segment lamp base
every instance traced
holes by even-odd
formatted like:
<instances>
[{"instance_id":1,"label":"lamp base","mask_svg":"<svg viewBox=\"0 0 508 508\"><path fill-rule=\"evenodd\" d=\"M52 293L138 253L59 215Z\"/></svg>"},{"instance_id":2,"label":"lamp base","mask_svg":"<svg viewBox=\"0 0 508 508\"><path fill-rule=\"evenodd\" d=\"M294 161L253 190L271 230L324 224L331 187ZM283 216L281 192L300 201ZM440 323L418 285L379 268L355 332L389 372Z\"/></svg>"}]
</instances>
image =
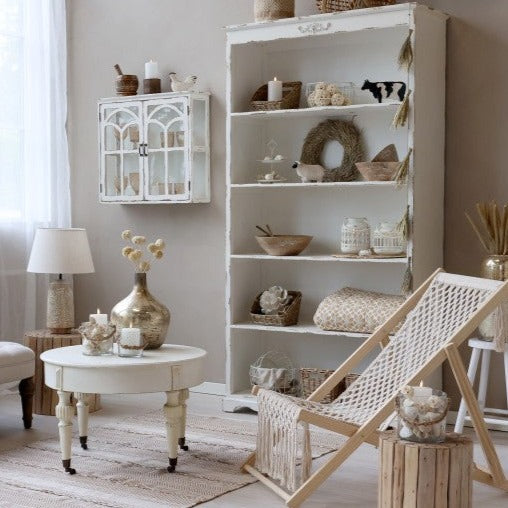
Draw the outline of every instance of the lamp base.
<instances>
[{"instance_id":1,"label":"lamp base","mask_svg":"<svg viewBox=\"0 0 508 508\"><path fill-rule=\"evenodd\" d=\"M74 313L73 290L70 283L60 280L49 283L47 303L47 329L53 333L57 333L61 334L70 333L74 326Z\"/></svg>"}]
</instances>

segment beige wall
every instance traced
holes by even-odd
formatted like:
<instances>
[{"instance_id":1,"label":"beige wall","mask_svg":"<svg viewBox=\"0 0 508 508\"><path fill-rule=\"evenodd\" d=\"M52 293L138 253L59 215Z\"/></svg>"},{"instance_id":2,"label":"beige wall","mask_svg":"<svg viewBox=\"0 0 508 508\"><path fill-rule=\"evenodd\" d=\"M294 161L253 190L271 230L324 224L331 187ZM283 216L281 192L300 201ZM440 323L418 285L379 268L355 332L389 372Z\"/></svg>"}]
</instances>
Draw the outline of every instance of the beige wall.
<instances>
[{"instance_id":1,"label":"beige wall","mask_svg":"<svg viewBox=\"0 0 508 508\"><path fill-rule=\"evenodd\" d=\"M210 353L208 380L224 381L224 218L225 196L225 36L222 26L252 20L252 0L69 0L70 134L74 225L88 228L97 274L76 276L77 318L81 320L98 305L107 310L130 290L132 279L130 267L120 257L120 231L128 226L148 236L164 236L168 242L168 257L150 273L150 289L173 311L170 340L205 347ZM208 205L152 206L104 206L97 202L96 99L113 95L113 63L120 63L125 72L143 75L143 63L150 58L159 61L164 75L173 70L182 74L198 74L200 87L212 91L212 202ZM508 176L505 166L508 135L503 123L508 114L506 57L508 46L508 3L504 0L434 0L426 3L453 15L449 27L447 118L446 235L445 256L446 270L475 275L482 254L463 217L464 209L471 209L477 200L494 198L507 202ZM297 14L315 13L315 1L301 0L297 2ZM502 374L496 358L497 373ZM495 398L502 400L502 392Z\"/></svg>"}]
</instances>

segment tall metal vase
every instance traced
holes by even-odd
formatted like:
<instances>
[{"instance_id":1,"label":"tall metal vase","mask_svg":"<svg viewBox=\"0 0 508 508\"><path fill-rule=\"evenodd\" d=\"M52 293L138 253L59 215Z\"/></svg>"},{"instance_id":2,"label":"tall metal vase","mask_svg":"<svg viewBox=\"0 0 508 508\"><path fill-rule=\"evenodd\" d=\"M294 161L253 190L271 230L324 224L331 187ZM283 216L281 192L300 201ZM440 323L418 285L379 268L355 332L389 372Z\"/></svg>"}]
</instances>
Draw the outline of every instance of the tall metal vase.
<instances>
[{"instance_id":1,"label":"tall metal vase","mask_svg":"<svg viewBox=\"0 0 508 508\"><path fill-rule=\"evenodd\" d=\"M129 295L114 306L111 312L111 321L117 328L117 334L120 334L122 328L135 327L140 329L141 333L146 349L158 349L165 341L170 321L170 313L167 307L152 296L147 287L146 273L135 273L135 283L133 289Z\"/></svg>"},{"instance_id":2,"label":"tall metal vase","mask_svg":"<svg viewBox=\"0 0 508 508\"><path fill-rule=\"evenodd\" d=\"M485 257L481 265L481 277L494 280L504 281L508 280L508 255L490 255ZM494 323L493 316L491 315L480 324L479 329L483 338L490 340L492 340L494 336Z\"/></svg>"}]
</instances>

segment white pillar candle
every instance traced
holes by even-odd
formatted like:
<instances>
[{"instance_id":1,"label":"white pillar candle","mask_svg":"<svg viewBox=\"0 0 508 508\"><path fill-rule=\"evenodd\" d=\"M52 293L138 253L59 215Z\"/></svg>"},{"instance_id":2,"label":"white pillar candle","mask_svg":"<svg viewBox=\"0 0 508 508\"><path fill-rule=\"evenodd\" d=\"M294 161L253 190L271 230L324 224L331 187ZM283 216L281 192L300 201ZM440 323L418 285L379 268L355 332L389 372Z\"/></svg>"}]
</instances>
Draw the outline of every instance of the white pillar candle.
<instances>
[{"instance_id":1,"label":"white pillar candle","mask_svg":"<svg viewBox=\"0 0 508 508\"><path fill-rule=\"evenodd\" d=\"M426 387L421 386L417 387L413 387L413 398L418 399L419 402L424 401L430 397L433 393L433 389L429 387Z\"/></svg>"},{"instance_id":2,"label":"white pillar candle","mask_svg":"<svg viewBox=\"0 0 508 508\"><path fill-rule=\"evenodd\" d=\"M100 311L99 307L96 314L90 314L89 319L91 321L92 317L98 325L107 325L108 321L108 315L100 312Z\"/></svg>"},{"instance_id":3,"label":"white pillar candle","mask_svg":"<svg viewBox=\"0 0 508 508\"><path fill-rule=\"evenodd\" d=\"M141 346L141 336L139 328L123 328L121 331L120 347L125 346L137 347Z\"/></svg>"},{"instance_id":4,"label":"white pillar candle","mask_svg":"<svg viewBox=\"0 0 508 508\"><path fill-rule=\"evenodd\" d=\"M278 101L282 100L282 81L277 80L277 79L275 76L273 80L268 82L268 101Z\"/></svg>"},{"instance_id":5,"label":"white pillar candle","mask_svg":"<svg viewBox=\"0 0 508 508\"><path fill-rule=\"evenodd\" d=\"M158 78L161 76L159 74L158 63L151 60L150 61L145 63L145 79L153 79Z\"/></svg>"}]
</instances>

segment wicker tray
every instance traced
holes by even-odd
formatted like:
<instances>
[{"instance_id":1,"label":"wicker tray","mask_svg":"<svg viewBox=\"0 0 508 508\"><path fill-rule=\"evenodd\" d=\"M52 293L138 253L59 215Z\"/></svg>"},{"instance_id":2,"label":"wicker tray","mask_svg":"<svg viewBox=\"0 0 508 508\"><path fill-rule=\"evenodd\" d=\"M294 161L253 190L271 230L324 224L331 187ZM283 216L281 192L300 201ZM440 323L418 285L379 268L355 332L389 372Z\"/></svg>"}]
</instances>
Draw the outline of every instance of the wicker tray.
<instances>
[{"instance_id":1,"label":"wicker tray","mask_svg":"<svg viewBox=\"0 0 508 508\"><path fill-rule=\"evenodd\" d=\"M280 314L274 315L265 315L261 313L260 300L262 293L259 294L252 305L250 314L252 322L257 324L269 326L288 326L297 325L302 297L302 293L297 291L288 291L288 294L293 297L292 301Z\"/></svg>"},{"instance_id":2,"label":"wicker tray","mask_svg":"<svg viewBox=\"0 0 508 508\"><path fill-rule=\"evenodd\" d=\"M328 377L334 373L334 370L311 368L301 368L300 373L302 389L302 397L306 398L310 396ZM353 383L360 375L351 373L349 374L321 400L321 403L331 403Z\"/></svg>"},{"instance_id":3,"label":"wicker tray","mask_svg":"<svg viewBox=\"0 0 508 508\"><path fill-rule=\"evenodd\" d=\"M252 97L251 102L251 109L257 111L263 111L289 109L299 109L302 82L283 82L282 91L282 101L267 101L268 93L268 84L265 84L259 88L257 90Z\"/></svg>"},{"instance_id":4,"label":"wicker tray","mask_svg":"<svg viewBox=\"0 0 508 508\"><path fill-rule=\"evenodd\" d=\"M341 11L373 7L380 7L388 5L392 5L396 3L396 0L317 0L316 2L317 6L321 13L327 13Z\"/></svg>"}]
</instances>

